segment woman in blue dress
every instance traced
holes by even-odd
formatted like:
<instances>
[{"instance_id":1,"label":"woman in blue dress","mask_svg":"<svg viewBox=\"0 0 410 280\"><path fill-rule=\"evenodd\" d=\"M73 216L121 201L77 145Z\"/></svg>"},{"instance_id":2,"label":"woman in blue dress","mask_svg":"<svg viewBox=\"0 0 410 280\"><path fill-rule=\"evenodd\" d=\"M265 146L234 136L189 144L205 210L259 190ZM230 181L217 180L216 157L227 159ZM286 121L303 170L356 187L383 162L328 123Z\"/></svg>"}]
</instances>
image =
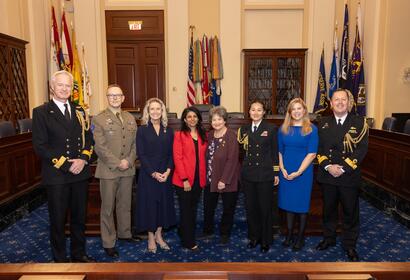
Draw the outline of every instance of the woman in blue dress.
<instances>
[{"instance_id":1,"label":"woman in blue dress","mask_svg":"<svg viewBox=\"0 0 410 280\"><path fill-rule=\"evenodd\" d=\"M138 129L136 139L138 157L141 163L141 167L139 172L137 192L136 215L135 225L138 232L144 231L148 231L148 251L152 253L156 253L157 243L162 250L170 250L170 248L164 240L162 236L162 229L176 224L176 219L172 186L170 174L173 167L172 146L173 148L173 130L167 126L167 114L165 105L159 98L152 98L147 101L143 111L142 124Z\"/></svg>"},{"instance_id":2,"label":"woman in blue dress","mask_svg":"<svg viewBox=\"0 0 410 280\"><path fill-rule=\"evenodd\" d=\"M293 244L293 250L297 251L303 248L304 244L304 231L306 226L307 214L309 212L311 193L313 181L313 169L312 162L316 155L318 146L318 135L317 128L310 122L306 105L304 101L300 98L295 98L289 102L284 122L279 130L278 135L280 177L280 181L278 195L278 206L286 212L286 215L288 232L282 246L288 247ZM296 214L300 217L299 230L295 242L293 239L293 227Z\"/></svg>"}]
</instances>

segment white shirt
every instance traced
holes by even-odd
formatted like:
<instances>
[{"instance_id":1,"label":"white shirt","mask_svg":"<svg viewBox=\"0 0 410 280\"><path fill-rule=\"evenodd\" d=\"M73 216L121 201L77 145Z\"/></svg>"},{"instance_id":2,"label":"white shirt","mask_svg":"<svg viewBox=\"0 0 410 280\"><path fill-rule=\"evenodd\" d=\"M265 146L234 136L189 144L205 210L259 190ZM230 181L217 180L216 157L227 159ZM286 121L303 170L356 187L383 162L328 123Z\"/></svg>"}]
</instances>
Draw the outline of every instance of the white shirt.
<instances>
[{"instance_id":1,"label":"white shirt","mask_svg":"<svg viewBox=\"0 0 410 280\"><path fill-rule=\"evenodd\" d=\"M65 115L65 108L64 104L67 104L68 110L70 114L70 116L72 116L71 109L71 107L68 101L65 102L67 103L64 103L60 101L56 100L53 96L53 101L58 107L61 112L62 112L63 116Z\"/></svg>"},{"instance_id":2,"label":"white shirt","mask_svg":"<svg viewBox=\"0 0 410 280\"><path fill-rule=\"evenodd\" d=\"M258 129L258 128L262 120L261 120L257 123L252 122L252 128L251 128L253 133L254 132ZM254 129L255 127L256 125L256 129Z\"/></svg>"},{"instance_id":3,"label":"white shirt","mask_svg":"<svg viewBox=\"0 0 410 280\"><path fill-rule=\"evenodd\" d=\"M334 116L336 120L337 125L339 122L339 118L341 121L340 120L341 124L342 125L343 125L345 121L348 114L347 113L343 116L341 117L337 117L335 114Z\"/></svg>"}]
</instances>

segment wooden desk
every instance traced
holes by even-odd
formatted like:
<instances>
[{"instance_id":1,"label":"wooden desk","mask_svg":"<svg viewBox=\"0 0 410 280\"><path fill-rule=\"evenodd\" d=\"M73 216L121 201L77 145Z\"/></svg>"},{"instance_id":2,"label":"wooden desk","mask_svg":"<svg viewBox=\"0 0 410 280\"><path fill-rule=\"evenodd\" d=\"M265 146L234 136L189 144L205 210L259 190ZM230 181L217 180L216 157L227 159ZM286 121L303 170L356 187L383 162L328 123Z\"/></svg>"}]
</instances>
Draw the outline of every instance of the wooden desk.
<instances>
[{"instance_id":1,"label":"wooden desk","mask_svg":"<svg viewBox=\"0 0 410 280\"><path fill-rule=\"evenodd\" d=\"M41 178L41 165L40 161L34 152L32 145L32 133L24 133L15 136L0 138L0 206L14 200L25 193L29 192L39 185Z\"/></svg>"},{"instance_id":2,"label":"wooden desk","mask_svg":"<svg viewBox=\"0 0 410 280\"><path fill-rule=\"evenodd\" d=\"M410 201L410 135L405 134L374 129L370 129L368 152L362 166L362 174L364 178L381 188L400 197L409 203Z\"/></svg>"},{"instance_id":3,"label":"wooden desk","mask_svg":"<svg viewBox=\"0 0 410 280\"><path fill-rule=\"evenodd\" d=\"M77 274L86 275L86 279L90 280L97 279L120 279L124 280L139 279L151 279L153 280L172 279L270 279L305 280L308 274L326 274L330 275L363 274L370 274L378 280L391 280L410 279L410 263L337 263L320 263L315 263L104 263L82 264L73 263L65 264L4 264L0 265L0 280L7 279L17 279L24 274L40 275L55 274L62 274L69 275Z\"/></svg>"}]
</instances>

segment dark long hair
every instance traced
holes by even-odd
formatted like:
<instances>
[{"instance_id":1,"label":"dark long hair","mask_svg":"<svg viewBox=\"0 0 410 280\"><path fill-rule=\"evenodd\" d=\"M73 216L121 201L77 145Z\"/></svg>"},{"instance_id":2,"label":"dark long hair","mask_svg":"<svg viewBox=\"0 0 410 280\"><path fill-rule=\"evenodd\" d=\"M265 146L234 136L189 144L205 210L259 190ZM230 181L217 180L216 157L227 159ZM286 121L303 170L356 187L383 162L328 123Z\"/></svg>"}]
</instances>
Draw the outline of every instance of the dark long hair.
<instances>
[{"instance_id":1,"label":"dark long hair","mask_svg":"<svg viewBox=\"0 0 410 280\"><path fill-rule=\"evenodd\" d=\"M205 141L206 139L206 134L202 124L202 117L199 110L195 107L191 106L192 107L185 108L182 113L181 118L181 131L189 133L191 131L187 124L185 123L185 119L188 113L190 112L194 112L198 118L198 122L196 126L196 128L198 132L198 134L202 141Z\"/></svg>"}]
</instances>

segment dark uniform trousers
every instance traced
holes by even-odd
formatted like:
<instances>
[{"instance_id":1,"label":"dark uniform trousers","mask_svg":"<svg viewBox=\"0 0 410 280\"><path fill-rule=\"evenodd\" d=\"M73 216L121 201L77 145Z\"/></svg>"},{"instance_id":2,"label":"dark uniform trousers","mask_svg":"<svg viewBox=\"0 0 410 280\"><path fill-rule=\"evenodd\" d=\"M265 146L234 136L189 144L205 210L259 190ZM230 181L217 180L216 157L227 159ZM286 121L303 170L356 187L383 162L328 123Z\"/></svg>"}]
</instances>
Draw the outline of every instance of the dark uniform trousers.
<instances>
[{"instance_id":1,"label":"dark uniform trousers","mask_svg":"<svg viewBox=\"0 0 410 280\"><path fill-rule=\"evenodd\" d=\"M338 222L339 206L339 202L342 207L343 213L343 220L342 245L345 250L355 248L357 240L359 236L359 193L361 182L361 178L360 165L367 152L368 142L368 130L364 118L352 114L348 114L342 126L338 125L334 116L330 116L322 117L318 125L319 131L319 146L317 155L319 166L317 176L317 180L321 185L323 197L323 230L324 238L332 242L336 242L336 230ZM344 172L341 176L334 178L325 168L331 164L340 164L343 168Z\"/></svg>"},{"instance_id":2,"label":"dark uniform trousers","mask_svg":"<svg viewBox=\"0 0 410 280\"><path fill-rule=\"evenodd\" d=\"M222 198L223 206L223 213L220 225L220 236L230 236L231 230L233 225L233 221L236 204L238 195L238 191L232 192L222 192L222 193L210 191L210 185L207 185L204 190L204 233L211 234L214 232L214 222L215 210L220 196Z\"/></svg>"},{"instance_id":3,"label":"dark uniform trousers","mask_svg":"<svg viewBox=\"0 0 410 280\"><path fill-rule=\"evenodd\" d=\"M359 235L359 187L353 186L339 186L328 184L322 184L323 204L323 229L324 238L332 242L336 242L336 231L339 211L338 206L340 201L343 211L343 221L342 244L344 249L354 248Z\"/></svg>"},{"instance_id":4,"label":"dark uniform trousers","mask_svg":"<svg viewBox=\"0 0 410 280\"><path fill-rule=\"evenodd\" d=\"M241 183L244 194L247 214L248 230L248 236L250 240L259 242L264 246L271 245L273 238L273 221L274 205L277 201L274 202L274 177L278 176L279 166L276 127L262 120L256 131L252 131L251 125L242 126L238 132L238 137L239 143L243 145L244 157L242 166Z\"/></svg>"},{"instance_id":5,"label":"dark uniform trousers","mask_svg":"<svg viewBox=\"0 0 410 280\"><path fill-rule=\"evenodd\" d=\"M89 163L92 154L93 142L87 115L81 107L70 103L71 111L71 119L67 120L55 103L51 101L33 109L33 126L32 135L33 147L42 161L42 184L47 187L47 194L50 225L50 240L53 257L56 262L68 262L66 255L65 226L67 210L70 209L71 258L78 259L86 255L85 248L85 227L88 186L88 180L91 174L89 165L85 165L82 171L78 174L72 174L69 170L71 166L70 159L82 159Z\"/></svg>"},{"instance_id":6,"label":"dark uniform trousers","mask_svg":"<svg viewBox=\"0 0 410 280\"><path fill-rule=\"evenodd\" d=\"M248 181L244 178L242 178L242 185L245 198L248 228L248 239L259 241L263 245L270 245L273 241L273 231L272 227L273 223L273 219L272 215L273 211L273 181L261 182L254 182Z\"/></svg>"},{"instance_id":7,"label":"dark uniform trousers","mask_svg":"<svg viewBox=\"0 0 410 280\"><path fill-rule=\"evenodd\" d=\"M86 210L88 187L88 180L68 184L52 185L47 187L48 206L50 222L50 239L53 257L57 261L64 261L66 257L65 224L67 211L70 207L70 221L71 243L71 257L80 257L85 255L85 237L84 233L85 229Z\"/></svg>"}]
</instances>

